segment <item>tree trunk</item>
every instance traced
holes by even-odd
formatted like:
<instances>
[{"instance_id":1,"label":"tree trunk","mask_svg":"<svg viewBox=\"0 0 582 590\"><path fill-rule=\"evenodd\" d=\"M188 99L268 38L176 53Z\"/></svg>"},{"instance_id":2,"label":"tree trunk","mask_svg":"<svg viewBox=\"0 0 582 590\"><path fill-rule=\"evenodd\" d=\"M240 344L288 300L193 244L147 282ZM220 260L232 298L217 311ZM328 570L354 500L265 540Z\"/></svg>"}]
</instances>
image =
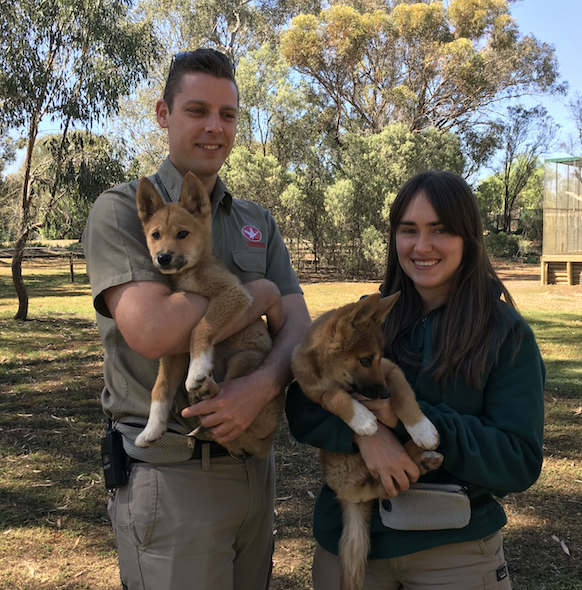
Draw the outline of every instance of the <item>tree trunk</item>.
<instances>
[{"instance_id":1,"label":"tree trunk","mask_svg":"<svg viewBox=\"0 0 582 590\"><path fill-rule=\"evenodd\" d=\"M32 155L38 131L38 114L35 112L31 118L27 142L27 151L25 161L25 170L23 182L20 215L20 234L16 242L12 263L12 275L14 287L19 301L19 307L14 319L24 321L27 319L28 309L28 294L22 276L22 261L24 253L24 249L30 233L29 220L30 207L32 200L30 182L31 173Z\"/></svg>"},{"instance_id":2,"label":"tree trunk","mask_svg":"<svg viewBox=\"0 0 582 590\"><path fill-rule=\"evenodd\" d=\"M27 319L29 298L22 276L22 261L24 253L24 249L28 238L28 231L24 231L17 240L12 261L12 276L15 289L18 297L19 307L14 319L24 321Z\"/></svg>"}]
</instances>

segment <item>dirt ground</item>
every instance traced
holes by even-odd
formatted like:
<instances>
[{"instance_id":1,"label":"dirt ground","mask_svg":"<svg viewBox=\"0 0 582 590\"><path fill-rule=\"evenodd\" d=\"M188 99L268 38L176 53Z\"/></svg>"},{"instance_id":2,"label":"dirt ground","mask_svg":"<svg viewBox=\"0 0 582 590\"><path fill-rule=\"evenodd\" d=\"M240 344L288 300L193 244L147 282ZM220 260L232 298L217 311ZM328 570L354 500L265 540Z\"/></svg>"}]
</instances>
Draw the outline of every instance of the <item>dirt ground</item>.
<instances>
[{"instance_id":1,"label":"dirt ground","mask_svg":"<svg viewBox=\"0 0 582 590\"><path fill-rule=\"evenodd\" d=\"M528 281L532 281L541 282L541 268L539 264L528 264L512 262L501 260L493 259L492 262L497 273L511 291L511 286L517 286L517 282Z\"/></svg>"}]
</instances>

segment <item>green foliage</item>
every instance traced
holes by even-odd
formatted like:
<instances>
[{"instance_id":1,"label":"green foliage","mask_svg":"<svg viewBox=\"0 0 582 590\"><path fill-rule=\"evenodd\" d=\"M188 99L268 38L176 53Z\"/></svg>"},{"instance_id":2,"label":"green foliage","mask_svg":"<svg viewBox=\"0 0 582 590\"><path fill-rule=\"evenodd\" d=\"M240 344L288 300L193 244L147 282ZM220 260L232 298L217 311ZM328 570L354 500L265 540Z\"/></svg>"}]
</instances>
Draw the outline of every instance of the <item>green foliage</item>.
<instances>
[{"instance_id":1,"label":"green foliage","mask_svg":"<svg viewBox=\"0 0 582 590\"><path fill-rule=\"evenodd\" d=\"M14 162L16 155L16 150L18 146L18 142L14 138L9 135L4 133L0 129L0 176L4 171L6 166Z\"/></svg>"},{"instance_id":2,"label":"green foliage","mask_svg":"<svg viewBox=\"0 0 582 590\"><path fill-rule=\"evenodd\" d=\"M3 98L1 120L3 127L20 127L32 121L36 123L45 115L59 116L90 124L105 115L116 111L119 98L130 91L135 83L146 75L155 55L156 45L149 26L129 20L127 4L119 0L88 3L77 0L3 0L0 12L0 47L4 56L0 73L0 94Z\"/></svg>"},{"instance_id":3,"label":"green foliage","mask_svg":"<svg viewBox=\"0 0 582 590\"><path fill-rule=\"evenodd\" d=\"M343 269L346 276L377 276L384 262L388 236L387 218L389 207L402 184L411 176L420 171L430 169L445 169L461 174L464 166L464 159L461 153L458 138L449 133L442 133L432 129L413 134L402 124L388 125L381 133L367 136L352 133L344 135L335 182L326 191L326 211L331 222L329 243L340 247L340 252L335 255L336 264Z\"/></svg>"},{"instance_id":4,"label":"green foliage","mask_svg":"<svg viewBox=\"0 0 582 590\"><path fill-rule=\"evenodd\" d=\"M285 188L286 180L282 169L274 156L264 155L260 152L252 153L244 146L237 146L232 151L227 165L220 173L235 197L254 201L269 210L276 216L280 207L279 197Z\"/></svg>"},{"instance_id":5,"label":"green foliage","mask_svg":"<svg viewBox=\"0 0 582 590\"><path fill-rule=\"evenodd\" d=\"M361 13L355 8L335 4L325 9L318 15L306 14L295 17L282 36L281 51L289 63L312 81L314 92L336 112L336 133L355 125L367 132L378 132L391 122L401 122L414 131L434 127L440 130L468 128L477 113L502 97L517 96L534 91L563 93L565 88L558 83L557 64L553 49L531 37L521 37L505 0L451 0L447 8L442 2L408 2L378 3Z\"/></svg>"},{"instance_id":6,"label":"green foliage","mask_svg":"<svg viewBox=\"0 0 582 590\"><path fill-rule=\"evenodd\" d=\"M0 50L4 58L0 67L0 95L3 99L0 114L0 130L26 127L27 144L18 221L17 238L12 267L14 284L20 303L15 319L26 320L28 312L28 297L21 271L23 252L30 233L39 227L39 221L35 216L37 190L33 182L32 160L40 123L46 117L59 118L62 124L60 146L57 150L51 182L49 208L56 199L62 178L67 135L71 126L78 123L89 127L104 116L117 112L120 98L128 94L140 80L144 78L157 57L157 43L147 22L134 21L129 14L129 7L124 0L103 0L99 2L86 2L79 0L0 0Z\"/></svg>"},{"instance_id":7,"label":"green foliage","mask_svg":"<svg viewBox=\"0 0 582 590\"><path fill-rule=\"evenodd\" d=\"M544 168L537 157L533 159L531 154L519 154L515 161L508 162L501 171L481 181L478 186L476 192L484 228L493 230L514 231L532 240L541 240L542 236L543 203L544 193ZM512 226L517 219L517 227Z\"/></svg>"},{"instance_id":8,"label":"green foliage","mask_svg":"<svg viewBox=\"0 0 582 590\"><path fill-rule=\"evenodd\" d=\"M503 232L496 233L492 232L487 235L484 238L486 249L489 255L493 257L508 258L516 258L520 250L520 242L518 237L513 235L509 235Z\"/></svg>"},{"instance_id":9,"label":"green foliage","mask_svg":"<svg viewBox=\"0 0 582 590\"><path fill-rule=\"evenodd\" d=\"M519 222L520 229L522 230L522 235L525 239L540 241L543 239L543 207L539 206L534 208L525 208L520 211Z\"/></svg>"},{"instance_id":10,"label":"green foliage","mask_svg":"<svg viewBox=\"0 0 582 590\"><path fill-rule=\"evenodd\" d=\"M307 103L305 84L293 82L290 69L277 51L267 43L258 49L250 52L238 63L237 78L241 100L237 141L252 150L259 149L265 154L273 154L284 168L303 159L304 153L318 141L314 136L314 113Z\"/></svg>"},{"instance_id":11,"label":"green foliage","mask_svg":"<svg viewBox=\"0 0 582 590\"><path fill-rule=\"evenodd\" d=\"M43 218L42 236L52 239L80 239L83 230L93 202L103 191L117 184L131 180L137 175L133 165L128 162L128 156L123 146L113 146L107 138L82 132L75 132L68 135L64 143L54 136L42 139L49 161L54 161L57 151L64 149L63 166L58 196ZM40 189L39 202L41 209L43 202L49 202L50 195Z\"/></svg>"},{"instance_id":12,"label":"green foliage","mask_svg":"<svg viewBox=\"0 0 582 590\"><path fill-rule=\"evenodd\" d=\"M508 118L506 122L499 121L503 153L498 174L503 184L503 231L511 231L511 221L515 210L522 203L531 205L532 201L539 206L543 195L543 174L541 170L540 157L550 149L553 144L557 131L557 127L549 116L544 108L538 107L527 109L521 106L508 108ZM525 199L529 198L530 204Z\"/></svg>"}]
</instances>

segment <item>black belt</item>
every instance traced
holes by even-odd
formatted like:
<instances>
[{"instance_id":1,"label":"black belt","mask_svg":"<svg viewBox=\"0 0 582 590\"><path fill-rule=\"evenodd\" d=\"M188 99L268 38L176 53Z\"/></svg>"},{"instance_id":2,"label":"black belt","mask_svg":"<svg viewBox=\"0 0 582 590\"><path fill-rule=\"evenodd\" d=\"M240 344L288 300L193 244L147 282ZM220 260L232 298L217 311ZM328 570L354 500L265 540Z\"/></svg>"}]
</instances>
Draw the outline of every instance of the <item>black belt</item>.
<instances>
[{"instance_id":1,"label":"black belt","mask_svg":"<svg viewBox=\"0 0 582 590\"><path fill-rule=\"evenodd\" d=\"M189 460L200 460L202 457L202 449L204 445L209 445L209 454L210 458L214 458L226 456L230 455L229 451L224 447L216 442L210 441L201 441L197 440L194 448L193 453ZM147 463L144 461L130 457L130 463Z\"/></svg>"},{"instance_id":2,"label":"black belt","mask_svg":"<svg viewBox=\"0 0 582 590\"><path fill-rule=\"evenodd\" d=\"M227 456L231 453L224 447L216 442L210 441L198 441L197 439L195 446L191 459L202 459L202 449L204 445L209 445L210 449L210 457L218 457Z\"/></svg>"}]
</instances>

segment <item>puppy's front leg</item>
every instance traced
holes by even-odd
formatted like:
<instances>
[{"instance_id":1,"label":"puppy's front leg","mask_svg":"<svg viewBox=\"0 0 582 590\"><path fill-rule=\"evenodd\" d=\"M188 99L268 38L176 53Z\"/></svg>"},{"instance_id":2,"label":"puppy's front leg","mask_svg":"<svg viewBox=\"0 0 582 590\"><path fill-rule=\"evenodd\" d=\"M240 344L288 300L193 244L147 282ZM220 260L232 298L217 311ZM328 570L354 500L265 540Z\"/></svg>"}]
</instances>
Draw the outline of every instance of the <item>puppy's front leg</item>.
<instances>
[{"instance_id":1,"label":"puppy's front leg","mask_svg":"<svg viewBox=\"0 0 582 590\"><path fill-rule=\"evenodd\" d=\"M368 436L372 435L377 431L378 427L375 415L363 405L354 399L343 389L337 388L335 389L328 389L323 395L321 399L321 405L329 411L338 416L358 434L364 436Z\"/></svg>"},{"instance_id":2,"label":"puppy's front leg","mask_svg":"<svg viewBox=\"0 0 582 590\"><path fill-rule=\"evenodd\" d=\"M424 415L419 406L414 393L401 369L395 364L387 359L382 359L382 369L390 390L392 407L417 446L426 449L434 449L438 447L440 439L437 429L428 418Z\"/></svg>"},{"instance_id":3,"label":"puppy's front leg","mask_svg":"<svg viewBox=\"0 0 582 590\"><path fill-rule=\"evenodd\" d=\"M217 339L229 328L239 320L251 301L250 297L240 284L227 288L217 296L210 298L209 306L205 315L192 332L190 347L191 360L185 385L190 393L197 392L211 377L214 364L214 345ZM206 395L206 391L201 395Z\"/></svg>"},{"instance_id":4,"label":"puppy's front leg","mask_svg":"<svg viewBox=\"0 0 582 590\"><path fill-rule=\"evenodd\" d=\"M188 355L182 354L161 358L157 378L151 394L151 401L149 417L146 426L136 439L135 443L137 447L148 448L165 433L168 419L174 396L186 368Z\"/></svg>"}]
</instances>

